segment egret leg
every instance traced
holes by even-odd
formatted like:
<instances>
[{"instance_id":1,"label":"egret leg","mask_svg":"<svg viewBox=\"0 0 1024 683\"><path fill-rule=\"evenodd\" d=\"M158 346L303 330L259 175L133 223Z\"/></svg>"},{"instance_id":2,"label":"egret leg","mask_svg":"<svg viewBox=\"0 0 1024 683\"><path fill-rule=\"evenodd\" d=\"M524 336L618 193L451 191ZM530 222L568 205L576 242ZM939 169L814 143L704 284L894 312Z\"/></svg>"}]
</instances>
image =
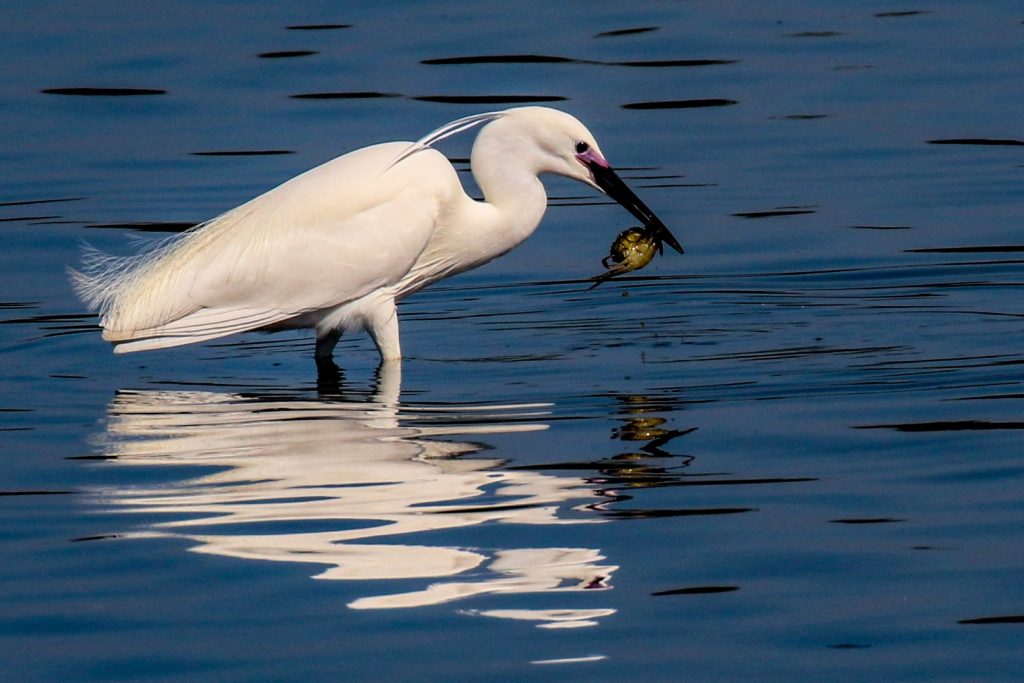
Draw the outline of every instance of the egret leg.
<instances>
[{"instance_id":1,"label":"egret leg","mask_svg":"<svg viewBox=\"0 0 1024 683\"><path fill-rule=\"evenodd\" d=\"M380 353L382 360L398 360L402 357L400 345L398 316L394 300L381 303L368 321L368 331Z\"/></svg>"},{"instance_id":2,"label":"egret leg","mask_svg":"<svg viewBox=\"0 0 1024 683\"><path fill-rule=\"evenodd\" d=\"M315 359L318 364L325 361L330 361L335 347L341 337L341 330L334 328L322 333L318 333L316 341L315 354Z\"/></svg>"}]
</instances>

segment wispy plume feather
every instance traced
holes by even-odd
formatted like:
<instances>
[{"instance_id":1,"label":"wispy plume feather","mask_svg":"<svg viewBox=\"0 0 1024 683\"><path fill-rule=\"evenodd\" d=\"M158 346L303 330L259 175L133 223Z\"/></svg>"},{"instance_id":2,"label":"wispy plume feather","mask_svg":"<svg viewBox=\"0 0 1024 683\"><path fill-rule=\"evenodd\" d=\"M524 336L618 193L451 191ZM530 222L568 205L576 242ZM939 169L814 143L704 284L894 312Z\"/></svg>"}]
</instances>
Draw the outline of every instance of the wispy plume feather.
<instances>
[{"instance_id":1,"label":"wispy plume feather","mask_svg":"<svg viewBox=\"0 0 1024 683\"><path fill-rule=\"evenodd\" d=\"M432 145L443 140L463 132L470 130L475 127L495 120L505 115L505 111L496 111L477 114L461 118L450 122L440 127L413 143L389 164L385 172L413 154L428 148Z\"/></svg>"}]
</instances>

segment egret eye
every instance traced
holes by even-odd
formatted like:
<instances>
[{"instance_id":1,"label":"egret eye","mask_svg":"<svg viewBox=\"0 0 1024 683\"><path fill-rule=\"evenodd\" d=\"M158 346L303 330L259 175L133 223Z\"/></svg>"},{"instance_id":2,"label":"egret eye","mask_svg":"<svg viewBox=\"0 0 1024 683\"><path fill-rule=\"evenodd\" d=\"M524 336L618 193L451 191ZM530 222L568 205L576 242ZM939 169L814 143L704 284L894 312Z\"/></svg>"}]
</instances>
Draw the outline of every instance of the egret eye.
<instances>
[{"instance_id":1,"label":"egret eye","mask_svg":"<svg viewBox=\"0 0 1024 683\"><path fill-rule=\"evenodd\" d=\"M575 150L577 154L582 154L588 151L589 147L588 142L581 141L576 143Z\"/></svg>"}]
</instances>

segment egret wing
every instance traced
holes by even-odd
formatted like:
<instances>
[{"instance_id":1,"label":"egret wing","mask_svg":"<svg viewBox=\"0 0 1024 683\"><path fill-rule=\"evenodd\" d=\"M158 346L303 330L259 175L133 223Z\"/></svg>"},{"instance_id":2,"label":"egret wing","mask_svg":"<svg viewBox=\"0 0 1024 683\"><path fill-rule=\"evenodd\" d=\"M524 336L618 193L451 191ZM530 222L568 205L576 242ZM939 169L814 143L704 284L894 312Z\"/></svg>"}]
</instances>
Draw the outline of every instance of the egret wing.
<instances>
[{"instance_id":1,"label":"egret wing","mask_svg":"<svg viewBox=\"0 0 1024 683\"><path fill-rule=\"evenodd\" d=\"M462 191L452 167L441 155L429 149L388 170L387 164L409 144L391 143L361 150L324 164L210 222L127 274L104 317L105 337L126 351L184 344L277 324L310 312L337 307L398 282L410 270L434 233L455 190Z\"/></svg>"}]
</instances>

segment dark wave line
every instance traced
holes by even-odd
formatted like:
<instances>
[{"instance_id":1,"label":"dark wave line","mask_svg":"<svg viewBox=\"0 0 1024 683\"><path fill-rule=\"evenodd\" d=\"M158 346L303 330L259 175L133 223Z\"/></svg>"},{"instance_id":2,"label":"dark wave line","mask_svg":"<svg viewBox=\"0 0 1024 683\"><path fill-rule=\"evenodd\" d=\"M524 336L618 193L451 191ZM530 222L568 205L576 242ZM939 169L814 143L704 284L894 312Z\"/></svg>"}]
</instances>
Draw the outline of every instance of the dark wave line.
<instances>
[{"instance_id":1,"label":"dark wave line","mask_svg":"<svg viewBox=\"0 0 1024 683\"><path fill-rule=\"evenodd\" d=\"M547 95L427 95L408 97L412 100L435 103L452 104L513 104L566 101L567 97ZM291 99L332 100L391 98L403 97L403 95L392 93L385 93L370 91L360 91L356 92L330 92L304 93L291 95Z\"/></svg>"},{"instance_id":2,"label":"dark wave line","mask_svg":"<svg viewBox=\"0 0 1024 683\"><path fill-rule=\"evenodd\" d=\"M742 212L733 213L732 216L747 218L759 218L797 215L810 214L817 212L813 209L776 209L773 210Z\"/></svg>"},{"instance_id":3,"label":"dark wave line","mask_svg":"<svg viewBox=\"0 0 1024 683\"><path fill-rule=\"evenodd\" d=\"M409 98L418 101L451 104L504 104L564 101L568 98L561 96L537 95L482 95L474 96L421 96Z\"/></svg>"},{"instance_id":4,"label":"dark wave line","mask_svg":"<svg viewBox=\"0 0 1024 683\"><path fill-rule=\"evenodd\" d=\"M371 91L357 91L353 92L328 92L306 93L291 95L290 98L295 99L309 99L322 100L345 99L364 99L387 98L392 98L403 97L399 94L386 93Z\"/></svg>"},{"instance_id":5,"label":"dark wave line","mask_svg":"<svg viewBox=\"0 0 1024 683\"><path fill-rule=\"evenodd\" d=\"M947 145L970 145L993 146L1024 146L1024 141L1013 139L968 138L950 138L948 139L939 139L927 140L928 144Z\"/></svg>"},{"instance_id":6,"label":"dark wave line","mask_svg":"<svg viewBox=\"0 0 1024 683\"><path fill-rule=\"evenodd\" d=\"M95 314L89 313L84 314L49 314L33 316L22 318L4 319L0 320L0 325L13 324L27 324L56 323L77 322L94 318Z\"/></svg>"},{"instance_id":7,"label":"dark wave line","mask_svg":"<svg viewBox=\"0 0 1024 683\"><path fill-rule=\"evenodd\" d=\"M277 150L270 149L266 150L219 150L191 152L190 154L194 156L209 156L213 157L222 156L261 156L294 154L294 150Z\"/></svg>"},{"instance_id":8,"label":"dark wave line","mask_svg":"<svg viewBox=\"0 0 1024 683\"><path fill-rule=\"evenodd\" d=\"M958 421L938 421L914 423L877 424L869 425L859 425L853 428L858 429L889 429L901 432L919 433L924 432L969 431L1014 430L1024 429L1024 422L1017 421L997 422L978 420L960 420Z\"/></svg>"},{"instance_id":9,"label":"dark wave line","mask_svg":"<svg viewBox=\"0 0 1024 683\"><path fill-rule=\"evenodd\" d=\"M712 107L728 106L738 104L735 100L720 98L706 98L698 99L639 102L623 104L621 108L635 110L647 110L680 109Z\"/></svg>"},{"instance_id":10,"label":"dark wave line","mask_svg":"<svg viewBox=\"0 0 1024 683\"><path fill-rule=\"evenodd\" d=\"M146 232L183 232L195 226L195 223L181 222L157 222L152 222L103 223L86 225L85 228L107 229L128 229Z\"/></svg>"},{"instance_id":11,"label":"dark wave line","mask_svg":"<svg viewBox=\"0 0 1024 683\"><path fill-rule=\"evenodd\" d=\"M506 54L502 55L476 55L456 57L423 59L420 63L426 65L462 65L503 63L516 64L540 64L563 63L598 63L558 56L531 54Z\"/></svg>"},{"instance_id":12,"label":"dark wave line","mask_svg":"<svg viewBox=\"0 0 1024 683\"><path fill-rule=\"evenodd\" d=\"M1024 245L991 245L987 246L972 246L917 248L903 250L907 253L1015 253L1024 252Z\"/></svg>"},{"instance_id":13,"label":"dark wave line","mask_svg":"<svg viewBox=\"0 0 1024 683\"><path fill-rule=\"evenodd\" d=\"M60 218L58 215L30 215L28 216L20 216L0 218L0 223L30 221L37 221L50 220Z\"/></svg>"},{"instance_id":14,"label":"dark wave line","mask_svg":"<svg viewBox=\"0 0 1024 683\"><path fill-rule=\"evenodd\" d=\"M708 586L697 586L674 589L652 592L651 596L699 595L713 594L738 591L739 586L718 586L710 585Z\"/></svg>"},{"instance_id":15,"label":"dark wave line","mask_svg":"<svg viewBox=\"0 0 1024 683\"><path fill-rule=\"evenodd\" d=\"M292 50L290 51L275 51L260 53L256 56L263 59L271 59L294 58L316 55L319 52L310 50Z\"/></svg>"},{"instance_id":16,"label":"dark wave line","mask_svg":"<svg viewBox=\"0 0 1024 683\"><path fill-rule=\"evenodd\" d=\"M754 512L757 508L724 508L671 509L660 509L644 510L640 509L630 510L602 510L602 515L618 519L637 519L700 516L721 515Z\"/></svg>"},{"instance_id":17,"label":"dark wave line","mask_svg":"<svg viewBox=\"0 0 1024 683\"><path fill-rule=\"evenodd\" d=\"M927 14L931 14L931 12L926 10L906 10L902 11L889 11L876 13L872 16L878 18L907 17Z\"/></svg>"},{"instance_id":18,"label":"dark wave line","mask_svg":"<svg viewBox=\"0 0 1024 683\"><path fill-rule=\"evenodd\" d=\"M693 486L748 485L810 482L818 481L818 479L813 477L779 477L777 478L722 479L686 479L672 483L673 486Z\"/></svg>"},{"instance_id":19,"label":"dark wave line","mask_svg":"<svg viewBox=\"0 0 1024 683\"><path fill-rule=\"evenodd\" d=\"M291 25L286 27L287 30L300 30L307 31L330 30L335 30L351 28L353 24L311 24L307 25Z\"/></svg>"},{"instance_id":20,"label":"dark wave line","mask_svg":"<svg viewBox=\"0 0 1024 683\"><path fill-rule=\"evenodd\" d=\"M1010 624L1024 624L1024 615L1007 615L1003 616L984 617L969 619L959 620L957 624L974 625Z\"/></svg>"},{"instance_id":21,"label":"dark wave line","mask_svg":"<svg viewBox=\"0 0 1024 683\"><path fill-rule=\"evenodd\" d=\"M25 490L21 491L0 491L0 496L4 497L23 496L54 495L66 495L74 493L74 491L68 490Z\"/></svg>"},{"instance_id":22,"label":"dark wave line","mask_svg":"<svg viewBox=\"0 0 1024 683\"><path fill-rule=\"evenodd\" d=\"M785 37L794 38L826 38L842 36L844 34L838 31L826 30L820 31L807 31L795 33L785 34Z\"/></svg>"},{"instance_id":23,"label":"dark wave line","mask_svg":"<svg viewBox=\"0 0 1024 683\"><path fill-rule=\"evenodd\" d=\"M730 59L676 59L674 60L627 61L617 62L602 62L607 65L630 67L656 68L673 67L695 67L736 64L740 60Z\"/></svg>"},{"instance_id":24,"label":"dark wave line","mask_svg":"<svg viewBox=\"0 0 1024 683\"><path fill-rule=\"evenodd\" d=\"M70 539L70 542L82 542L99 540L116 539L122 537L117 534L103 534L101 535L86 536Z\"/></svg>"},{"instance_id":25,"label":"dark wave line","mask_svg":"<svg viewBox=\"0 0 1024 683\"><path fill-rule=\"evenodd\" d=\"M976 401L999 400L1017 400L1024 399L1024 393L1008 393L1004 394L996 394L977 396L971 396L947 399L945 400L954 401Z\"/></svg>"},{"instance_id":26,"label":"dark wave line","mask_svg":"<svg viewBox=\"0 0 1024 683\"><path fill-rule=\"evenodd\" d=\"M594 38L616 37L651 32L659 30L659 27L651 26L647 27L642 27L611 30L602 32L595 34Z\"/></svg>"},{"instance_id":27,"label":"dark wave line","mask_svg":"<svg viewBox=\"0 0 1024 683\"><path fill-rule=\"evenodd\" d=\"M73 197L69 198L44 199L38 200L30 200L14 201L0 202L0 207L33 205L38 204L60 203L67 202L80 201L84 199L83 197Z\"/></svg>"},{"instance_id":28,"label":"dark wave line","mask_svg":"<svg viewBox=\"0 0 1024 683\"><path fill-rule=\"evenodd\" d=\"M845 518L829 520L830 523L854 525L875 524L894 523L906 521L905 519L881 517L882 518Z\"/></svg>"},{"instance_id":29,"label":"dark wave line","mask_svg":"<svg viewBox=\"0 0 1024 683\"><path fill-rule=\"evenodd\" d=\"M63 88L51 88L40 90L45 94L50 94L72 96L89 96L112 97L164 95L168 91L161 89L137 88L112 88L90 87L67 87Z\"/></svg>"},{"instance_id":30,"label":"dark wave line","mask_svg":"<svg viewBox=\"0 0 1024 683\"><path fill-rule=\"evenodd\" d=\"M576 64L652 68L681 67L696 67L734 64L740 60L703 58L659 60L605 61L572 58L554 55L530 54L496 54L494 55L466 55L462 56L424 59L420 63L426 65L467 65L490 64Z\"/></svg>"}]
</instances>

